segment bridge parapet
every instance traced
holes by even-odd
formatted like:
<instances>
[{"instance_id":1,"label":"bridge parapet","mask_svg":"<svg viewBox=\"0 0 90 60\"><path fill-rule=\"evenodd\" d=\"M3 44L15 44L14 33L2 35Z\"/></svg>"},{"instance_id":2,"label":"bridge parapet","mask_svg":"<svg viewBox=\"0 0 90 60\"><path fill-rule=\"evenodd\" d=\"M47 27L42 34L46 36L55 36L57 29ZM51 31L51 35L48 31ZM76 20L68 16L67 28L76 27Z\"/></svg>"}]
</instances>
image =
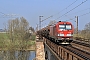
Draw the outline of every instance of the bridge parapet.
<instances>
[{"instance_id":1,"label":"bridge parapet","mask_svg":"<svg viewBox=\"0 0 90 60\"><path fill-rule=\"evenodd\" d=\"M41 40L37 39L36 42L36 60L45 60L45 56L44 49L43 40ZM36 38L38 38L37 36Z\"/></svg>"}]
</instances>

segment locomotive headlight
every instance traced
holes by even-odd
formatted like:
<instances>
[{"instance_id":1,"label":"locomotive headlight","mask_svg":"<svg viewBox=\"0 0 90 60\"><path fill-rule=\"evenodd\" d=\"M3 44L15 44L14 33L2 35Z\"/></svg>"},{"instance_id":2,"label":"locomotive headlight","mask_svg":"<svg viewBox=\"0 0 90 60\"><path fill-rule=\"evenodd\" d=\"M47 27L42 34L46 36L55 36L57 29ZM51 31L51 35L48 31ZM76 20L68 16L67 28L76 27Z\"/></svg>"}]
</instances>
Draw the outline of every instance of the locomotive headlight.
<instances>
[{"instance_id":1,"label":"locomotive headlight","mask_svg":"<svg viewBox=\"0 0 90 60\"><path fill-rule=\"evenodd\" d=\"M64 34L60 34L60 36L64 36Z\"/></svg>"},{"instance_id":2,"label":"locomotive headlight","mask_svg":"<svg viewBox=\"0 0 90 60\"><path fill-rule=\"evenodd\" d=\"M58 36L64 36L64 34L58 34Z\"/></svg>"},{"instance_id":3,"label":"locomotive headlight","mask_svg":"<svg viewBox=\"0 0 90 60\"><path fill-rule=\"evenodd\" d=\"M67 36L73 36L73 34L67 34Z\"/></svg>"},{"instance_id":4,"label":"locomotive headlight","mask_svg":"<svg viewBox=\"0 0 90 60\"><path fill-rule=\"evenodd\" d=\"M60 36L60 34L57 35Z\"/></svg>"}]
</instances>

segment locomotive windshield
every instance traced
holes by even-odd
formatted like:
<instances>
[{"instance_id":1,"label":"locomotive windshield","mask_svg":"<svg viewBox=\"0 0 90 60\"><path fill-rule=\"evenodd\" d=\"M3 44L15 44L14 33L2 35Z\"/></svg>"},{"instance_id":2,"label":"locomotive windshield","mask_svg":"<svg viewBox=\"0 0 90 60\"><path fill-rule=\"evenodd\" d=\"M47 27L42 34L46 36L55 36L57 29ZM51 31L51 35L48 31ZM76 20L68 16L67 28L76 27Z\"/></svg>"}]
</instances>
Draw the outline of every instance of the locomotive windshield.
<instances>
[{"instance_id":1,"label":"locomotive windshield","mask_svg":"<svg viewBox=\"0 0 90 60\"><path fill-rule=\"evenodd\" d=\"M67 25L65 24L63 25L59 25L59 29L62 30L71 30L71 25Z\"/></svg>"}]
</instances>

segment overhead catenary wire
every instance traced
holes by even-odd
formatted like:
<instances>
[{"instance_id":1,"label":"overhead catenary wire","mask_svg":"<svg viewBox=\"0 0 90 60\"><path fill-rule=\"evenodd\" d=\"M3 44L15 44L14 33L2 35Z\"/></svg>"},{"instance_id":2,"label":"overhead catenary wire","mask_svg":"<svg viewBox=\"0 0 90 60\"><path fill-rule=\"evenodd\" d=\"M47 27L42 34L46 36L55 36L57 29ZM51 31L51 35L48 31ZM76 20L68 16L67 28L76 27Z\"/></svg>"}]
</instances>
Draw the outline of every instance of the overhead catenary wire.
<instances>
[{"instance_id":1,"label":"overhead catenary wire","mask_svg":"<svg viewBox=\"0 0 90 60\"><path fill-rule=\"evenodd\" d=\"M67 9L79 0L76 0L73 2L65 8L61 10L61 11L56 14L58 14ZM54 15L56 15L55 13Z\"/></svg>"},{"instance_id":2,"label":"overhead catenary wire","mask_svg":"<svg viewBox=\"0 0 90 60\"><path fill-rule=\"evenodd\" d=\"M82 10L69 14L70 15L79 13L90 9L90 8L87 8Z\"/></svg>"},{"instance_id":3,"label":"overhead catenary wire","mask_svg":"<svg viewBox=\"0 0 90 60\"><path fill-rule=\"evenodd\" d=\"M82 2L78 5L67 12L61 16L56 19L56 20L64 16L75 9L80 6L87 1L89 0L86 0Z\"/></svg>"},{"instance_id":4,"label":"overhead catenary wire","mask_svg":"<svg viewBox=\"0 0 90 60\"><path fill-rule=\"evenodd\" d=\"M67 17L71 20L75 19L70 17L68 17L70 16L64 15ZM66 19L66 21L67 21L67 20Z\"/></svg>"},{"instance_id":5,"label":"overhead catenary wire","mask_svg":"<svg viewBox=\"0 0 90 60\"><path fill-rule=\"evenodd\" d=\"M2 15L3 13L2 17L0 17L1 18L7 18L5 17L10 18L12 17L13 18L16 18L12 16L17 16L19 14L6 14L2 12L0 12Z\"/></svg>"},{"instance_id":6,"label":"overhead catenary wire","mask_svg":"<svg viewBox=\"0 0 90 60\"><path fill-rule=\"evenodd\" d=\"M41 21L42 22L56 15L60 13L68 8L76 2L79 0L76 0L73 2L65 8L59 12L46 18Z\"/></svg>"},{"instance_id":7,"label":"overhead catenary wire","mask_svg":"<svg viewBox=\"0 0 90 60\"><path fill-rule=\"evenodd\" d=\"M74 20L76 18L72 18L68 16L71 15L71 14L67 15L64 15L70 19L71 20L65 20L67 21ZM78 11L79 12L71 13L73 14L82 12L87 10L90 9L90 8L86 8L86 9ZM88 12L78 16L79 17L81 17L90 13L90 11Z\"/></svg>"},{"instance_id":8,"label":"overhead catenary wire","mask_svg":"<svg viewBox=\"0 0 90 60\"><path fill-rule=\"evenodd\" d=\"M90 14L90 12L86 12L88 13L85 13L81 15L77 16L79 17L86 16L84 15ZM68 21L76 19L74 18L73 18L67 17L71 19L69 20L65 20Z\"/></svg>"},{"instance_id":9,"label":"overhead catenary wire","mask_svg":"<svg viewBox=\"0 0 90 60\"><path fill-rule=\"evenodd\" d=\"M0 11L1 14L6 15L5 13L1 12ZM0 16L0 18L1 18L1 17ZM4 18L4 17L3 16L3 18Z\"/></svg>"},{"instance_id":10,"label":"overhead catenary wire","mask_svg":"<svg viewBox=\"0 0 90 60\"><path fill-rule=\"evenodd\" d=\"M0 12L1 14L5 14L6 13Z\"/></svg>"},{"instance_id":11,"label":"overhead catenary wire","mask_svg":"<svg viewBox=\"0 0 90 60\"><path fill-rule=\"evenodd\" d=\"M0 18L12 18L10 17L14 18L16 18L12 16L20 16L22 15L11 13L13 14L7 14L0 11L0 14L2 14L2 16L0 16ZM11 12L7 10L1 7L0 8L2 8L4 10L6 10L7 12Z\"/></svg>"},{"instance_id":12,"label":"overhead catenary wire","mask_svg":"<svg viewBox=\"0 0 90 60\"><path fill-rule=\"evenodd\" d=\"M90 14L90 12L88 12L79 16L79 17L86 16L84 15Z\"/></svg>"}]
</instances>

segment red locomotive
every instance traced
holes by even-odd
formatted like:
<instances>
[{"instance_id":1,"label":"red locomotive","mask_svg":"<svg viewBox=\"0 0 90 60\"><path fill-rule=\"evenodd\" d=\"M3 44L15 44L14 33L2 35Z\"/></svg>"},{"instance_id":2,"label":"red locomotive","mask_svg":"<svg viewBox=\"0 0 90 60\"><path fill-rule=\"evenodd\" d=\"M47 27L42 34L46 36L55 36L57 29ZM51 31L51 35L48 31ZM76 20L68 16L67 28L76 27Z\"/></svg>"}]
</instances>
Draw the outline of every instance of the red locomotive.
<instances>
[{"instance_id":1,"label":"red locomotive","mask_svg":"<svg viewBox=\"0 0 90 60\"><path fill-rule=\"evenodd\" d=\"M73 40L73 33L74 29L72 24L69 22L64 22L60 21L56 23L56 24L48 26L44 28L43 28L37 32L40 34L40 35L48 39L60 44L70 44Z\"/></svg>"}]
</instances>

